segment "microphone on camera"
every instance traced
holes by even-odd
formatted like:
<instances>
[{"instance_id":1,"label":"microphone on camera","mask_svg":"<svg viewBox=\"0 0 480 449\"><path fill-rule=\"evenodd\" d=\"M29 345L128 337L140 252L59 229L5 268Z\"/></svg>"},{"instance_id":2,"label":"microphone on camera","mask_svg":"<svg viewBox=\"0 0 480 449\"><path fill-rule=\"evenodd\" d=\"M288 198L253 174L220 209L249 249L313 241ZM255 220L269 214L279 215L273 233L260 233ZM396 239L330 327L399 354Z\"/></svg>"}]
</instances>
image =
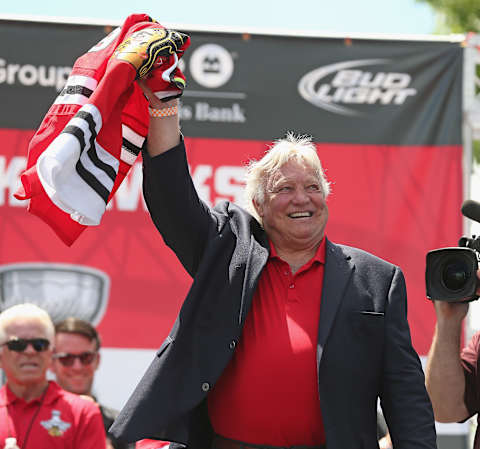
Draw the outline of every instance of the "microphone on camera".
<instances>
[{"instance_id":1,"label":"microphone on camera","mask_svg":"<svg viewBox=\"0 0 480 449\"><path fill-rule=\"evenodd\" d=\"M472 200L467 200L465 201L464 201L461 208L461 212L464 216L477 222L480 222L480 203Z\"/></svg>"}]
</instances>

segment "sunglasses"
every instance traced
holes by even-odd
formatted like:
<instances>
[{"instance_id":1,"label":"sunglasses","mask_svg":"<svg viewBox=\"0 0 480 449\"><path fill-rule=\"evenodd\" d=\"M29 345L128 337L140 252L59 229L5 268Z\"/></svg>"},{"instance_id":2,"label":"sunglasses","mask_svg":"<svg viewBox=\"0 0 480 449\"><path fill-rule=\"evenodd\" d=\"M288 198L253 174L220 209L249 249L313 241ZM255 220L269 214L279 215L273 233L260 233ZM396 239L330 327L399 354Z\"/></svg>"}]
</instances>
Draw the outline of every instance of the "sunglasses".
<instances>
[{"instance_id":1,"label":"sunglasses","mask_svg":"<svg viewBox=\"0 0 480 449\"><path fill-rule=\"evenodd\" d=\"M88 365L92 363L96 357L97 352L84 352L80 354L63 353L59 353L53 354L53 358L59 360L62 365L66 367L70 367L73 366L75 359L78 358L82 365Z\"/></svg>"},{"instance_id":2,"label":"sunglasses","mask_svg":"<svg viewBox=\"0 0 480 449\"><path fill-rule=\"evenodd\" d=\"M30 344L36 352L41 352L45 351L49 348L50 344L49 340L42 338L25 339L20 338L12 339L2 344L2 346L5 345L11 351L17 352L21 352L25 351Z\"/></svg>"}]
</instances>

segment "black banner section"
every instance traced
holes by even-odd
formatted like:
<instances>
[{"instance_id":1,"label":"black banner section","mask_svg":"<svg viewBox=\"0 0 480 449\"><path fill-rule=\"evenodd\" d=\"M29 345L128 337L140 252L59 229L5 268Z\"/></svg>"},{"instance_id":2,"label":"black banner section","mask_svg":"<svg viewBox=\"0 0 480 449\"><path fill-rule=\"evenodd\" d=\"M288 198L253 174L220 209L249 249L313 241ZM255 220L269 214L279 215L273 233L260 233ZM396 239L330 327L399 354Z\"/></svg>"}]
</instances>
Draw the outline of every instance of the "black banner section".
<instances>
[{"instance_id":1,"label":"black banner section","mask_svg":"<svg viewBox=\"0 0 480 449\"><path fill-rule=\"evenodd\" d=\"M459 43L431 41L409 41L268 36L247 34L193 32L191 46L181 63L188 85L183 97L181 115L184 131L187 136L263 140L279 137L289 130L313 135L317 142L399 145L453 145L461 143L461 107L463 50ZM110 31L112 27L52 24L29 22L0 21L0 96L2 103L0 118L3 127L29 129L37 127L46 111L59 92L75 59Z\"/></svg>"},{"instance_id":2,"label":"black banner section","mask_svg":"<svg viewBox=\"0 0 480 449\"><path fill-rule=\"evenodd\" d=\"M37 129L48 109L64 86L75 60L114 28L88 25L77 25L20 21L0 21L0 123L2 128L23 129Z\"/></svg>"}]
</instances>

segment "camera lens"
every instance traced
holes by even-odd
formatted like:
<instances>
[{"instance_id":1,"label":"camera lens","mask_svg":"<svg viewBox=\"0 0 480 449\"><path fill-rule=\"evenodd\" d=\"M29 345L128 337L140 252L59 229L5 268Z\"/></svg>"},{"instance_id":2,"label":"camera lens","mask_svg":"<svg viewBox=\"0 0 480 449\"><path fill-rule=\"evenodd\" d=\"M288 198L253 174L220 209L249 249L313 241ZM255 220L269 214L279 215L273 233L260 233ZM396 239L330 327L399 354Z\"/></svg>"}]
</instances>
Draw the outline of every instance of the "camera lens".
<instances>
[{"instance_id":1,"label":"camera lens","mask_svg":"<svg viewBox=\"0 0 480 449\"><path fill-rule=\"evenodd\" d=\"M472 274L469 266L462 261L456 260L458 261L451 261L446 263L443 270L442 275L442 282L446 288L452 291L457 291L462 289Z\"/></svg>"},{"instance_id":2,"label":"camera lens","mask_svg":"<svg viewBox=\"0 0 480 449\"><path fill-rule=\"evenodd\" d=\"M461 302L477 299L480 295L475 294L480 285L476 275L479 265L478 257L480 253L470 248L462 247L448 247L427 252L425 277L426 281L426 291L428 299L452 302L458 301Z\"/></svg>"}]
</instances>

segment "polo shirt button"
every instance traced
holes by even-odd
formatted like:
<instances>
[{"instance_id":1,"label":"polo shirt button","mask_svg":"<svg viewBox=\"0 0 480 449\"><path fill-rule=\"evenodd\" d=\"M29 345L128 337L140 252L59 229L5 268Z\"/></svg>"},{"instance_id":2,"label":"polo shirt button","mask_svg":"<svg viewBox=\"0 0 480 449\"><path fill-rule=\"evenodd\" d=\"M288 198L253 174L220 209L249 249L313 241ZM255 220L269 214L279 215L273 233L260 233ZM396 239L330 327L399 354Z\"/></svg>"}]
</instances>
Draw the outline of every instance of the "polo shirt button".
<instances>
[{"instance_id":1,"label":"polo shirt button","mask_svg":"<svg viewBox=\"0 0 480 449\"><path fill-rule=\"evenodd\" d=\"M236 341L234 340L232 340L229 345L230 350L231 349L234 349L236 345Z\"/></svg>"},{"instance_id":2,"label":"polo shirt button","mask_svg":"<svg viewBox=\"0 0 480 449\"><path fill-rule=\"evenodd\" d=\"M204 382L201 387L204 392L205 392L209 391L210 387L209 383L208 382Z\"/></svg>"},{"instance_id":3,"label":"polo shirt button","mask_svg":"<svg viewBox=\"0 0 480 449\"><path fill-rule=\"evenodd\" d=\"M294 284L290 284L289 288L292 289L296 286Z\"/></svg>"}]
</instances>

